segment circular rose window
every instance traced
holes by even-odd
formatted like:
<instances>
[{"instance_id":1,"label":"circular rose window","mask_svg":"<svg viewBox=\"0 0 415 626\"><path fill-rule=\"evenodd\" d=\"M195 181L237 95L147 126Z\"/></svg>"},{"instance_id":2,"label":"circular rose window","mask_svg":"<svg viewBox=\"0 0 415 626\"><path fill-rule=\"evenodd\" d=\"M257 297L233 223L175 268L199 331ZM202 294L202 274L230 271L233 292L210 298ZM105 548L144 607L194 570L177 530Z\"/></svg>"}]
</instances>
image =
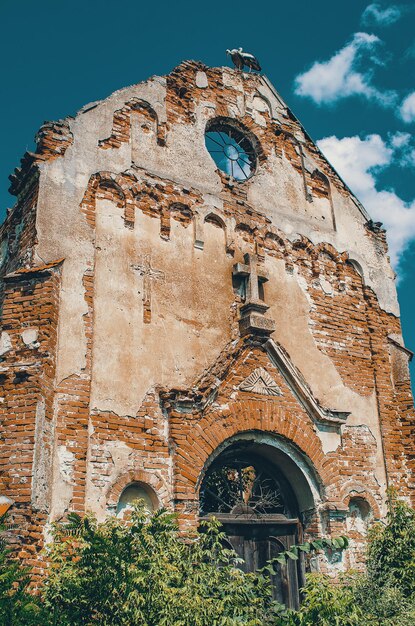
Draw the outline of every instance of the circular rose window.
<instances>
[{"instance_id":1,"label":"circular rose window","mask_svg":"<svg viewBox=\"0 0 415 626\"><path fill-rule=\"evenodd\" d=\"M250 141L245 134L233 126L225 122L214 122L208 128L205 134L206 147L219 169L238 181L244 181L251 177L255 170L256 162L256 156L255 151Z\"/></svg>"}]
</instances>

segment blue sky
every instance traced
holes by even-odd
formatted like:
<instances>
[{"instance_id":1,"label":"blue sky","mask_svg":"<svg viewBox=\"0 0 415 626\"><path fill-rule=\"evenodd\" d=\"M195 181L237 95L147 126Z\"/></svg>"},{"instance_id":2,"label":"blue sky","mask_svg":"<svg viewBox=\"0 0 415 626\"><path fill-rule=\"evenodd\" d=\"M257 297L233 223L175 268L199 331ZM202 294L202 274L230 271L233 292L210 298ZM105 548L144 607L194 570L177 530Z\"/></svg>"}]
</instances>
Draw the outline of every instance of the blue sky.
<instances>
[{"instance_id":1,"label":"blue sky","mask_svg":"<svg viewBox=\"0 0 415 626\"><path fill-rule=\"evenodd\" d=\"M258 57L266 74L320 147L375 219L387 225L392 258L399 278L398 287L406 346L415 350L415 19L414 0L396 3L353 0L275 1L252 2L184 1L166 2L74 0L67 2L47 0L0 0L0 47L2 96L0 100L1 139L0 146L0 200L1 218L15 200L7 192L9 176L26 149L33 149L33 137L44 120L54 120L73 114L86 103L103 98L121 87L141 81L154 74L165 74L184 59L195 59L212 66L229 64L225 49L241 46Z\"/></svg>"}]
</instances>

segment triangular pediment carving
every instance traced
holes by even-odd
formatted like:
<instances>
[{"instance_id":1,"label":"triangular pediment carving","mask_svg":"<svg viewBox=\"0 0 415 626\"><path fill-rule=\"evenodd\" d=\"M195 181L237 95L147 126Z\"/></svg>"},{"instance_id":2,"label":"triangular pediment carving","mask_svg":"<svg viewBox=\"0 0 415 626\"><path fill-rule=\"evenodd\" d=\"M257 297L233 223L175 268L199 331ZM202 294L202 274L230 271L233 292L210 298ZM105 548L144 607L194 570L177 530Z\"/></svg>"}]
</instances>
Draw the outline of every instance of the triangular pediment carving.
<instances>
[{"instance_id":1,"label":"triangular pediment carving","mask_svg":"<svg viewBox=\"0 0 415 626\"><path fill-rule=\"evenodd\" d=\"M241 391L256 393L271 396L277 396L282 395L282 392L270 374L263 368L261 367L256 369L238 386Z\"/></svg>"},{"instance_id":2,"label":"triangular pediment carving","mask_svg":"<svg viewBox=\"0 0 415 626\"><path fill-rule=\"evenodd\" d=\"M237 365L246 347L253 344L247 339L241 341L230 350L226 350L219 358L195 383L192 387L179 389L159 389L160 397L167 410L173 409L181 413L187 413L202 412L215 405L221 386L229 374ZM339 430L346 421L351 412L335 410L322 406L315 396L301 373L294 364L282 346L271 339L264 338L261 342L255 344L261 346L261 350L267 354L270 364L281 376L285 384L298 402L318 427ZM239 391L262 394L268 396L283 396L280 379L278 385L271 374L263 366L259 366L250 373L238 386ZM286 391L284 386L284 396Z\"/></svg>"}]
</instances>

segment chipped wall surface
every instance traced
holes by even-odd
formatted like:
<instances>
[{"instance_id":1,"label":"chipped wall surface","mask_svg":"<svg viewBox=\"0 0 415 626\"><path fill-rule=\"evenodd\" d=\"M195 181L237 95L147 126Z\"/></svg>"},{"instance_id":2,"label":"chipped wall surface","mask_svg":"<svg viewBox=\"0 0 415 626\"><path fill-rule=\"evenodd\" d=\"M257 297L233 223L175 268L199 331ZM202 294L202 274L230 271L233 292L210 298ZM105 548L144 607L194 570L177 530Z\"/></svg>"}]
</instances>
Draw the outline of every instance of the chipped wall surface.
<instances>
[{"instance_id":1,"label":"chipped wall surface","mask_svg":"<svg viewBox=\"0 0 415 626\"><path fill-rule=\"evenodd\" d=\"M373 222L324 158L265 77L186 61L166 77L156 77L116 92L105 100L85 106L75 117L41 127L35 153L27 153L10 179L18 201L2 228L0 254L3 276L3 324L0 342L4 452L2 488L16 500L16 514L26 518L26 543L40 549L44 524L71 511L93 510L100 518L115 511L124 488L134 482L148 486L156 502L177 509L183 524L197 524L199 488L207 467L219 452L242 438L290 476L307 534L356 532L356 546L349 564L360 564L365 525L359 517L359 501L364 500L375 518L385 514L385 487L393 483L412 498L413 407L407 367L410 353L402 344L393 271L390 267L384 231ZM256 152L256 172L241 183L218 169L205 146L205 128L214 119L226 120L248 137ZM16 454L22 440L28 463L19 468ZM8 433L16 424L23 439Z\"/></svg>"}]
</instances>

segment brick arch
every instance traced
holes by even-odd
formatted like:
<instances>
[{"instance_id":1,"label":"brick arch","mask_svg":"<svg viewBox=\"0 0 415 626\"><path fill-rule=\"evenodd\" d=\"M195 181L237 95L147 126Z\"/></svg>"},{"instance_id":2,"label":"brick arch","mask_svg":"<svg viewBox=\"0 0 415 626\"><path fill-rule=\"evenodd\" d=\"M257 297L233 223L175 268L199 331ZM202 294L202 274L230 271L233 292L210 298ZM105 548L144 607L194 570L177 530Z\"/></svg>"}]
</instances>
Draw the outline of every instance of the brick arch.
<instances>
[{"instance_id":1,"label":"brick arch","mask_svg":"<svg viewBox=\"0 0 415 626\"><path fill-rule=\"evenodd\" d=\"M268 98L258 90L254 90L256 91L252 94L252 102L254 102L255 98L259 98L258 99L263 101L267 106L268 110L267 112L270 119L271 121L273 118L273 106L270 99Z\"/></svg>"},{"instance_id":2,"label":"brick arch","mask_svg":"<svg viewBox=\"0 0 415 626\"><path fill-rule=\"evenodd\" d=\"M163 204L161 207L161 222L160 233L162 237L168 239L171 233L171 219L178 221L182 226L187 227L193 220L194 216L194 212L191 208L188 202L184 203L180 197L175 197L173 201L168 203L167 205Z\"/></svg>"},{"instance_id":3,"label":"brick arch","mask_svg":"<svg viewBox=\"0 0 415 626\"><path fill-rule=\"evenodd\" d=\"M312 271L317 276L320 272L319 257L325 254L336 264L336 269L339 280L344 278L344 265L348 260L348 256L347 252L338 252L334 246L326 242L315 244L305 236L302 235L292 243L292 247L293 251L299 250L303 250L308 257L312 264Z\"/></svg>"},{"instance_id":4,"label":"brick arch","mask_svg":"<svg viewBox=\"0 0 415 626\"><path fill-rule=\"evenodd\" d=\"M108 171L103 171L93 174L90 178L88 184L80 205L82 213L84 214L89 225L95 228L96 198L107 199L113 201L118 207L123 209L125 215L127 204L132 202L131 195L128 187L120 180L120 176Z\"/></svg>"},{"instance_id":5,"label":"brick arch","mask_svg":"<svg viewBox=\"0 0 415 626\"><path fill-rule=\"evenodd\" d=\"M310 239L303 235L300 235L300 237L292 242L292 249L296 251L297 250L302 250L311 256L314 250L315 246Z\"/></svg>"},{"instance_id":6,"label":"brick arch","mask_svg":"<svg viewBox=\"0 0 415 626\"><path fill-rule=\"evenodd\" d=\"M331 186L329 178L320 170L316 168L311 174L311 182L313 191L316 196L322 196L328 199L332 206L332 199Z\"/></svg>"},{"instance_id":7,"label":"brick arch","mask_svg":"<svg viewBox=\"0 0 415 626\"><path fill-rule=\"evenodd\" d=\"M321 242L314 247L313 254L317 257L323 254L328 255L335 263L340 263L345 261L344 255L340 254L334 247L334 246L329 243L325 242Z\"/></svg>"},{"instance_id":8,"label":"brick arch","mask_svg":"<svg viewBox=\"0 0 415 626\"><path fill-rule=\"evenodd\" d=\"M343 505L348 508L351 500L354 498L360 498L366 501L372 509L375 519L381 519L382 516L377 502L373 494L367 490L367 487L359 483L352 481L347 481L340 490L339 498Z\"/></svg>"},{"instance_id":9,"label":"brick arch","mask_svg":"<svg viewBox=\"0 0 415 626\"><path fill-rule=\"evenodd\" d=\"M230 404L228 409L219 413L215 411L205 414L199 422L188 424L186 431L186 438L181 437L177 445L174 464L176 496L192 500L196 499L201 477L213 452L233 437L250 432L285 440L309 465L316 477L322 493L330 478L330 473L324 466L324 454L320 440L316 434L309 418L301 415L301 409L288 415L266 402L251 400ZM172 422L172 433L176 430Z\"/></svg>"},{"instance_id":10,"label":"brick arch","mask_svg":"<svg viewBox=\"0 0 415 626\"><path fill-rule=\"evenodd\" d=\"M221 228L226 232L227 228L224 220L221 216L216 213L211 211L204 218L204 222L211 223Z\"/></svg>"},{"instance_id":11,"label":"brick arch","mask_svg":"<svg viewBox=\"0 0 415 626\"><path fill-rule=\"evenodd\" d=\"M245 442L252 445L257 456L261 457L261 451L264 460L272 464L283 473L296 499L299 513L317 511L323 499L323 486L320 478L314 467L306 455L295 446L286 438L274 433L250 430L237 433L224 441L213 452L207 460L204 467L199 476L195 491L194 511L198 508L196 503L199 499L199 495L209 468L228 448Z\"/></svg>"},{"instance_id":12,"label":"brick arch","mask_svg":"<svg viewBox=\"0 0 415 626\"><path fill-rule=\"evenodd\" d=\"M335 263L336 267L337 278L340 280L344 280L345 269L344 266L347 260L348 256L346 252L340 253L334 248L334 246L326 242L323 242L316 245L314 250L312 254L312 257L317 263L323 255L327 256Z\"/></svg>"},{"instance_id":13,"label":"brick arch","mask_svg":"<svg viewBox=\"0 0 415 626\"><path fill-rule=\"evenodd\" d=\"M107 492L106 499L106 506L110 509L115 509L118 503L120 497L125 488L135 483L139 483L146 487L149 487L155 495L159 505L168 506L170 502L170 499L167 486L161 476L155 471L148 472L143 470L131 470L122 473L110 487Z\"/></svg>"},{"instance_id":14,"label":"brick arch","mask_svg":"<svg viewBox=\"0 0 415 626\"><path fill-rule=\"evenodd\" d=\"M157 184L139 179L131 172L125 172L117 174L107 171L100 171L91 176L82 200L80 204L81 210L84 214L89 225L95 228L96 198L103 198L111 200L124 210L124 221L126 227L133 229L135 222L135 211L137 207L144 213L161 219L161 235L165 234L163 230L163 216L166 226L167 239L170 231L169 224L171 208L180 206L190 213L193 219L195 211L194 206L198 206L203 202L199 196L187 193L179 187L167 196Z\"/></svg>"},{"instance_id":15,"label":"brick arch","mask_svg":"<svg viewBox=\"0 0 415 626\"><path fill-rule=\"evenodd\" d=\"M267 242L274 242L278 245L278 249L281 250L284 255L287 255L289 242L284 238L282 233L276 228L271 226L269 226L264 229L262 234L263 238L263 244L266 249L267 245Z\"/></svg>"},{"instance_id":16,"label":"brick arch","mask_svg":"<svg viewBox=\"0 0 415 626\"><path fill-rule=\"evenodd\" d=\"M241 237L249 244L254 247L257 242L257 229L255 225L247 223L246 221L241 221L236 224L234 228L234 234Z\"/></svg>"},{"instance_id":17,"label":"brick arch","mask_svg":"<svg viewBox=\"0 0 415 626\"><path fill-rule=\"evenodd\" d=\"M233 252L233 241L229 237L228 228L226 223L224 217L220 215L217 211L210 211L203 217L203 223L213 224L215 227L220 228L224 236L225 248L227 252Z\"/></svg>"},{"instance_id":18,"label":"brick arch","mask_svg":"<svg viewBox=\"0 0 415 626\"><path fill-rule=\"evenodd\" d=\"M352 267L354 271L359 277L360 278L363 285L365 285L366 284L364 272L363 268L360 262L358 261L354 258L349 256L349 257L346 262L347 265Z\"/></svg>"},{"instance_id":19,"label":"brick arch","mask_svg":"<svg viewBox=\"0 0 415 626\"><path fill-rule=\"evenodd\" d=\"M112 129L110 136L98 142L99 147L103 149L114 148L119 148L121 144L130 141L131 135L131 116L135 113L143 113L155 126L158 145L165 145L166 136L165 125L159 124L159 118L156 111L148 101L135 97L126 102L122 108L115 111L113 115Z\"/></svg>"}]
</instances>

